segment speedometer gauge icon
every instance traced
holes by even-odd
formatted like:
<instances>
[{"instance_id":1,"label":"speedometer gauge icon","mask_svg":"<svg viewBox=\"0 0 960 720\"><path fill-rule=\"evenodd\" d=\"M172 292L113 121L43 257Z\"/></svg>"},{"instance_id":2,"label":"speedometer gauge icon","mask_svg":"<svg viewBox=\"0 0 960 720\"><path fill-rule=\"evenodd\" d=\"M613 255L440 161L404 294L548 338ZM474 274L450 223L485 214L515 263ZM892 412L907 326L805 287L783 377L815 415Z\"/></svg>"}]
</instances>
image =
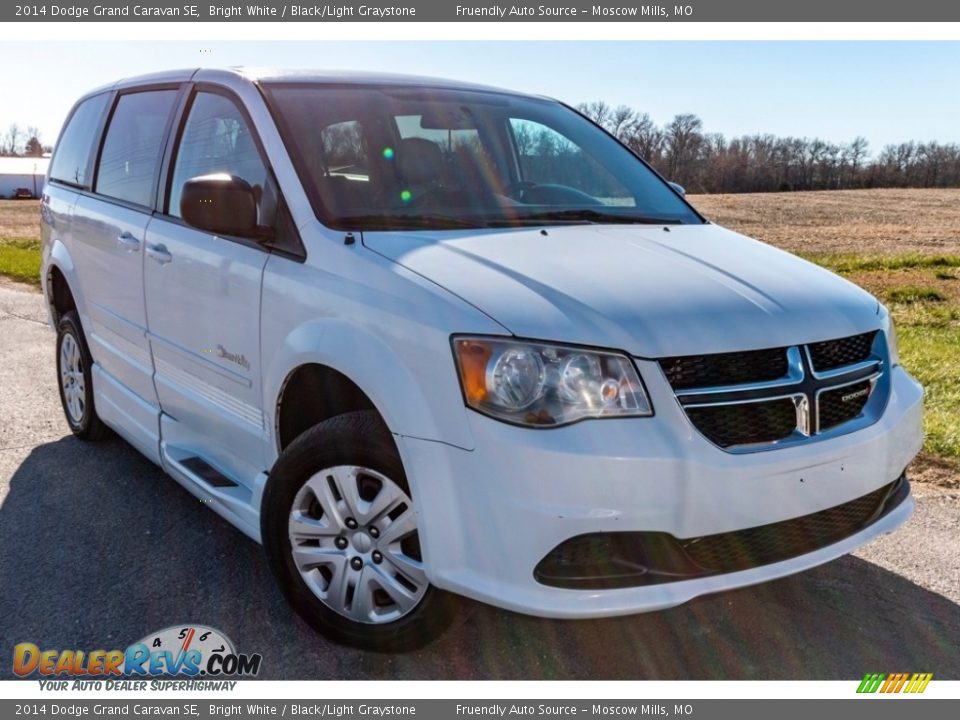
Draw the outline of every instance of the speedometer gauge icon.
<instances>
[{"instance_id":1,"label":"speedometer gauge icon","mask_svg":"<svg viewBox=\"0 0 960 720\"><path fill-rule=\"evenodd\" d=\"M166 664L167 668L173 670L172 674L180 674L184 672L178 660L189 656L196 659L191 665L203 667L212 655L217 654L224 656L236 654L232 641L223 633L215 628L198 624L183 624L170 626L140 639L139 644L147 648L151 656L164 655L169 659Z\"/></svg>"}]
</instances>

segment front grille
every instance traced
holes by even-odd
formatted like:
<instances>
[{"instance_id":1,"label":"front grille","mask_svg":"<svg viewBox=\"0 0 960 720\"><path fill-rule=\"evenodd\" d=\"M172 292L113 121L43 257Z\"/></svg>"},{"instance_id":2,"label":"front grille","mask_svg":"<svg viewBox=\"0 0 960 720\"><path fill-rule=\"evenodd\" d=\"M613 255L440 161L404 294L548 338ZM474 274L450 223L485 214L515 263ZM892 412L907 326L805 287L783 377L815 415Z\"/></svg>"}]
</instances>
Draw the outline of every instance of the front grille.
<instances>
[{"instance_id":1,"label":"front grille","mask_svg":"<svg viewBox=\"0 0 960 720\"><path fill-rule=\"evenodd\" d=\"M754 443L772 443L787 437L793 433L797 425L797 413L793 399L783 398L778 400L760 402L698 407L691 407L687 409L688 416L701 433L713 442L723 448Z\"/></svg>"},{"instance_id":2,"label":"front grille","mask_svg":"<svg viewBox=\"0 0 960 720\"><path fill-rule=\"evenodd\" d=\"M826 432L848 432L867 425L879 418L889 392L889 381L883 373L887 345L877 341L878 331L800 346L719 354L665 358L658 361L687 416L700 433L717 446L732 452L760 450L804 441L808 438Z\"/></svg>"},{"instance_id":3,"label":"front grille","mask_svg":"<svg viewBox=\"0 0 960 720\"><path fill-rule=\"evenodd\" d=\"M786 347L751 351L668 358L660 359L660 364L672 387L676 390L738 384L774 380L784 377L788 371Z\"/></svg>"},{"instance_id":4,"label":"front grille","mask_svg":"<svg viewBox=\"0 0 960 720\"><path fill-rule=\"evenodd\" d=\"M659 584L745 570L794 558L834 544L864 529L900 505L909 496L909 487L904 474L897 480L873 492L832 508L793 519L742 530L680 540L664 532L627 532L601 533L577 536L562 542L542 559L534 571L535 580L545 585L575 589L620 588Z\"/></svg>"},{"instance_id":5,"label":"front grille","mask_svg":"<svg viewBox=\"0 0 960 720\"><path fill-rule=\"evenodd\" d=\"M711 573L731 572L785 560L837 542L853 534L871 522L877 515L896 484L892 483L873 492L841 505L795 519L749 529L681 541L682 548L696 564Z\"/></svg>"},{"instance_id":6,"label":"front grille","mask_svg":"<svg viewBox=\"0 0 960 720\"><path fill-rule=\"evenodd\" d=\"M823 372L847 365L851 365L865 361L870 358L876 331L844 338L810 344L809 349L813 369L818 372Z\"/></svg>"},{"instance_id":7,"label":"front grille","mask_svg":"<svg viewBox=\"0 0 960 720\"><path fill-rule=\"evenodd\" d=\"M868 402L873 383L868 380L822 392L819 399L819 429L823 431L842 424L858 417Z\"/></svg>"}]
</instances>

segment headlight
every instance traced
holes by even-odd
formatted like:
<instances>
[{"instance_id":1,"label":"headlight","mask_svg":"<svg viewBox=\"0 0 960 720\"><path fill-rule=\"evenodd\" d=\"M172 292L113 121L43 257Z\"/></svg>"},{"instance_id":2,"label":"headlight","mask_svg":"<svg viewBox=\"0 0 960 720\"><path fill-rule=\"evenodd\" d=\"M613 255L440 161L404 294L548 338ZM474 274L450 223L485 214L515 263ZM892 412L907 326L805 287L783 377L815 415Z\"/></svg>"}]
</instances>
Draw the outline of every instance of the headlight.
<instances>
[{"instance_id":1,"label":"headlight","mask_svg":"<svg viewBox=\"0 0 960 720\"><path fill-rule=\"evenodd\" d=\"M467 405L487 415L510 422L539 427L567 424L585 418L640 416L652 415L652 408L634 365L628 357L614 353L548 344L486 338L458 337L453 340L455 357Z\"/></svg>"},{"instance_id":2,"label":"headlight","mask_svg":"<svg viewBox=\"0 0 960 720\"><path fill-rule=\"evenodd\" d=\"M891 366L895 367L900 365L899 350L898 340L894 323L891 315L888 309L884 306L880 305L879 312L883 325L883 331L885 335L887 343Z\"/></svg>"}]
</instances>

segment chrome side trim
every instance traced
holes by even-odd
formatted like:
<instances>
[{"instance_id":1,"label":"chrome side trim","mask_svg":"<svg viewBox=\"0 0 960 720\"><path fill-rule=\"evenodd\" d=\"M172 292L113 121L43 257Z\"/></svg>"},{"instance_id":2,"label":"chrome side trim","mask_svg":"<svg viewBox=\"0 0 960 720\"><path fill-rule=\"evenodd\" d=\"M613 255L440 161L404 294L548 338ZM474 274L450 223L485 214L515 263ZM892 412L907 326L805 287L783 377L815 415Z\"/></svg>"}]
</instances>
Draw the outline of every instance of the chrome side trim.
<instances>
[{"instance_id":1,"label":"chrome side trim","mask_svg":"<svg viewBox=\"0 0 960 720\"><path fill-rule=\"evenodd\" d=\"M186 371L162 358L155 358L156 381L165 383L172 386L179 391L189 391L196 397L248 424L262 432L264 428L263 415L259 409L242 401L199 377Z\"/></svg>"}]
</instances>

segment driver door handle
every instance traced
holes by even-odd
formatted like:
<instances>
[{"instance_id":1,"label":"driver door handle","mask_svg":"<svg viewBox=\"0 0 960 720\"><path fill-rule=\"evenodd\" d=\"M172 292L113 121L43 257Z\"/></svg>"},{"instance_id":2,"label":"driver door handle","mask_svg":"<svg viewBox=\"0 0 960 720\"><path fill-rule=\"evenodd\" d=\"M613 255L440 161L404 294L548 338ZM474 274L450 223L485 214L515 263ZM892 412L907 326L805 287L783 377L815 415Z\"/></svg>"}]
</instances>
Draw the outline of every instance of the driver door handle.
<instances>
[{"instance_id":1,"label":"driver door handle","mask_svg":"<svg viewBox=\"0 0 960 720\"><path fill-rule=\"evenodd\" d=\"M146 254L151 258L160 264L164 265L172 261L172 256L167 249L165 245L160 244L146 243Z\"/></svg>"},{"instance_id":2,"label":"driver door handle","mask_svg":"<svg viewBox=\"0 0 960 720\"><path fill-rule=\"evenodd\" d=\"M119 248L132 252L137 252L140 248L140 241L130 233L125 231L117 237L117 243Z\"/></svg>"}]
</instances>

